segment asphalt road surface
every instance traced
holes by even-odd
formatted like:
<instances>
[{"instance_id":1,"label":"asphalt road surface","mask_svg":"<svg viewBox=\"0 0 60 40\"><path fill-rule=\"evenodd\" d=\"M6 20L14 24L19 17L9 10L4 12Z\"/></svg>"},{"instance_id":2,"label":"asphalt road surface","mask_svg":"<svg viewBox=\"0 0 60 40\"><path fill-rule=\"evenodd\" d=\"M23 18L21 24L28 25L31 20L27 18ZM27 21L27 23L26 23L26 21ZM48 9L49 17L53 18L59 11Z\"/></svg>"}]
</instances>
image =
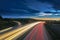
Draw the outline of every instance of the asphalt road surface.
<instances>
[{"instance_id":1,"label":"asphalt road surface","mask_svg":"<svg viewBox=\"0 0 60 40\"><path fill-rule=\"evenodd\" d=\"M23 40L51 40L51 38L47 31L46 30L44 26L44 22L40 22L39 24L35 25L35 27L33 29Z\"/></svg>"},{"instance_id":2,"label":"asphalt road surface","mask_svg":"<svg viewBox=\"0 0 60 40\"><path fill-rule=\"evenodd\" d=\"M33 22L35 23L31 23L24 26L20 28L18 28L9 32L5 33L1 35L0 36L0 40L15 40L19 37L21 36L26 32L32 28L37 24L41 22Z\"/></svg>"},{"instance_id":3,"label":"asphalt road surface","mask_svg":"<svg viewBox=\"0 0 60 40\"><path fill-rule=\"evenodd\" d=\"M28 24L20 28L21 27L15 29L15 30L12 30L13 31L8 32L1 35L0 35L0 40L17 40L17 38L21 38L22 36L24 36L25 33L28 32L30 29L31 31L22 40L51 40L51 38L44 25L45 22L39 21L39 22L30 23L30 24ZM33 29L32 29L33 28ZM31 29L32 29L32 30ZM19 40L20 40L20 39Z\"/></svg>"}]
</instances>

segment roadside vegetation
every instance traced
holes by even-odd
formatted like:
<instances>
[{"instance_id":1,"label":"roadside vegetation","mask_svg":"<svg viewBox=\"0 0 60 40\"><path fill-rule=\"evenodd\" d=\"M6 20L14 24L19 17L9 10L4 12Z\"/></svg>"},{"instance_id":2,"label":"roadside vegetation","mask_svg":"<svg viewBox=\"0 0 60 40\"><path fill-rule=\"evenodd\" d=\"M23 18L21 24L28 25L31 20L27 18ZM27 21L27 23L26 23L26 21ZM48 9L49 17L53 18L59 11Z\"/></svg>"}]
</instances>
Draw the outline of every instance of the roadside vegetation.
<instances>
[{"instance_id":1,"label":"roadside vegetation","mask_svg":"<svg viewBox=\"0 0 60 40\"><path fill-rule=\"evenodd\" d=\"M60 40L60 21L54 21L56 20L53 21L49 20L51 21L46 21L46 25L45 23L46 28L50 35L53 40Z\"/></svg>"},{"instance_id":2,"label":"roadside vegetation","mask_svg":"<svg viewBox=\"0 0 60 40\"><path fill-rule=\"evenodd\" d=\"M0 30L7 28L12 27L17 25L18 24L12 21L3 19L0 15Z\"/></svg>"},{"instance_id":3,"label":"roadside vegetation","mask_svg":"<svg viewBox=\"0 0 60 40\"><path fill-rule=\"evenodd\" d=\"M0 30L3 29L10 27L12 27L16 26L16 23L12 22L4 21L0 21Z\"/></svg>"},{"instance_id":4,"label":"roadside vegetation","mask_svg":"<svg viewBox=\"0 0 60 40\"><path fill-rule=\"evenodd\" d=\"M37 21L36 20L28 18L2 18L2 16L0 16L0 30L3 29L10 27L14 27L15 26L16 27L17 25L18 24L12 21L17 21L21 23L23 25L30 23Z\"/></svg>"}]
</instances>

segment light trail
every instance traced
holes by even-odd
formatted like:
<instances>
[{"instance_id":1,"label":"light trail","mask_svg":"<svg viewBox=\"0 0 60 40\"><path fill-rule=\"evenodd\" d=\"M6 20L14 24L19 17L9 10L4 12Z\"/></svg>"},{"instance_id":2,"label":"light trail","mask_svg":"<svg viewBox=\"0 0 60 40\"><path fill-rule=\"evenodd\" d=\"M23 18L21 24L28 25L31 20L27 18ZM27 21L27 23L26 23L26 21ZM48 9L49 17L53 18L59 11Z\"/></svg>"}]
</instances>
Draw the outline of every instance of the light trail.
<instances>
[{"instance_id":1,"label":"light trail","mask_svg":"<svg viewBox=\"0 0 60 40\"><path fill-rule=\"evenodd\" d=\"M17 37L21 36L26 32L32 28L35 27L33 26L37 24L41 22L36 22L34 23L33 23L26 25L25 26L12 31L4 34L0 36L0 40L12 40L17 39Z\"/></svg>"},{"instance_id":2,"label":"light trail","mask_svg":"<svg viewBox=\"0 0 60 40\"><path fill-rule=\"evenodd\" d=\"M14 27L10 27L2 30L0 30L0 33L7 31L12 29Z\"/></svg>"},{"instance_id":3,"label":"light trail","mask_svg":"<svg viewBox=\"0 0 60 40\"><path fill-rule=\"evenodd\" d=\"M40 22L39 24L35 25L35 26L31 32L23 39L26 40L52 40L50 38L50 34L49 36L44 26L44 23L46 22Z\"/></svg>"}]
</instances>

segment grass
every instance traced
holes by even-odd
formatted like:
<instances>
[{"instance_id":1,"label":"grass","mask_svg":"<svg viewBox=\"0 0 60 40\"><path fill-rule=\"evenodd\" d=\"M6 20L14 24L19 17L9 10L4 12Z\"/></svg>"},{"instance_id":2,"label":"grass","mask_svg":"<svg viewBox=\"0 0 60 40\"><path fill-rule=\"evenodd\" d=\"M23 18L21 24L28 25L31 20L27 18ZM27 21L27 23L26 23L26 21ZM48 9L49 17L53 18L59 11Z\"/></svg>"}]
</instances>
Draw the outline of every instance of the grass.
<instances>
[{"instance_id":1,"label":"grass","mask_svg":"<svg viewBox=\"0 0 60 40\"><path fill-rule=\"evenodd\" d=\"M11 21L0 21L0 30L10 27L12 27L16 25L17 24Z\"/></svg>"}]
</instances>

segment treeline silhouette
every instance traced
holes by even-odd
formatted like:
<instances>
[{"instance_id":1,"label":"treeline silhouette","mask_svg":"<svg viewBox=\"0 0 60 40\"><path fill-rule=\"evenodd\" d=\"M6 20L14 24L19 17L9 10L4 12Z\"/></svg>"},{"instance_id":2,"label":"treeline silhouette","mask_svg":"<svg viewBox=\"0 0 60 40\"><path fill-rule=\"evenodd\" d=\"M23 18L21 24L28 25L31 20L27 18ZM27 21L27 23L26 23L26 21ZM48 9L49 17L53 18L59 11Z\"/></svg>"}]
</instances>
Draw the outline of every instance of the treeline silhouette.
<instances>
[{"instance_id":1,"label":"treeline silhouette","mask_svg":"<svg viewBox=\"0 0 60 40\"><path fill-rule=\"evenodd\" d=\"M17 25L18 24L12 21L6 20L1 16L0 17L0 30L10 27Z\"/></svg>"},{"instance_id":2,"label":"treeline silhouette","mask_svg":"<svg viewBox=\"0 0 60 40\"><path fill-rule=\"evenodd\" d=\"M0 17L0 30L3 29L10 27L14 27L15 26L16 28L17 23L13 22L14 21L18 21L23 25L30 23L37 21L36 20L29 18L3 18L1 15Z\"/></svg>"},{"instance_id":3,"label":"treeline silhouette","mask_svg":"<svg viewBox=\"0 0 60 40\"><path fill-rule=\"evenodd\" d=\"M1 21L3 19L1 15L0 18Z\"/></svg>"}]
</instances>

